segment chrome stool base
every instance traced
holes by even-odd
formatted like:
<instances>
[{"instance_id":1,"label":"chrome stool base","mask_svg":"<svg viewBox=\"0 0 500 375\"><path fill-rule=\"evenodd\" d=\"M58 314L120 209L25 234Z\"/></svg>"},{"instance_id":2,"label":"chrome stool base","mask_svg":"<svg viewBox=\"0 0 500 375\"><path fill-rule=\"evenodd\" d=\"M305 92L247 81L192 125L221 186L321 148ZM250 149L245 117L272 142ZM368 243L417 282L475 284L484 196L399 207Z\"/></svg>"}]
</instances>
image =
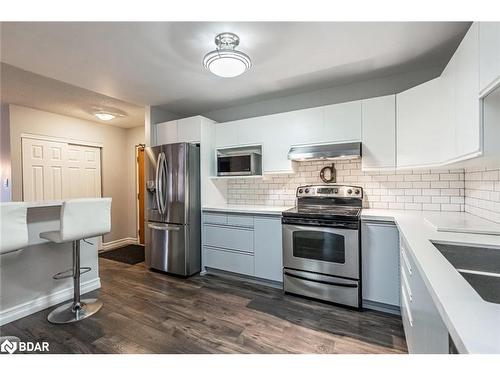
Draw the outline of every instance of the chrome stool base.
<instances>
[{"instance_id":1,"label":"chrome stool base","mask_svg":"<svg viewBox=\"0 0 500 375\"><path fill-rule=\"evenodd\" d=\"M80 302L80 309L73 310L74 301L65 304L58 307L54 310L47 316L47 320L51 323L58 324L73 323L87 318L99 311L103 304L96 299L82 299Z\"/></svg>"}]
</instances>

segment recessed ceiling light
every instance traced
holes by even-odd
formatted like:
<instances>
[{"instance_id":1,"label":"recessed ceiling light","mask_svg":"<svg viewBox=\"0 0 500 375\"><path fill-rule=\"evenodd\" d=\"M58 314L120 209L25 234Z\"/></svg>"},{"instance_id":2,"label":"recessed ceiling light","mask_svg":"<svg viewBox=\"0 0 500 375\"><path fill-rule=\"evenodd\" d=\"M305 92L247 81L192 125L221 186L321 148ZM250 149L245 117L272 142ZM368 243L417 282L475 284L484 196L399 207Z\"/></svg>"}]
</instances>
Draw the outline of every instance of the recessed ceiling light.
<instances>
[{"instance_id":1,"label":"recessed ceiling light","mask_svg":"<svg viewBox=\"0 0 500 375\"><path fill-rule=\"evenodd\" d=\"M109 121L115 118L116 116L116 115L106 112L100 111L94 113L94 116L103 121Z\"/></svg>"},{"instance_id":2,"label":"recessed ceiling light","mask_svg":"<svg viewBox=\"0 0 500 375\"><path fill-rule=\"evenodd\" d=\"M212 72L214 74L221 77L227 78L239 76L251 67L251 61L248 55L235 49L239 44L239 37L233 33L226 32L217 35L215 38L215 42L217 49L206 54L203 61L205 68Z\"/></svg>"}]
</instances>

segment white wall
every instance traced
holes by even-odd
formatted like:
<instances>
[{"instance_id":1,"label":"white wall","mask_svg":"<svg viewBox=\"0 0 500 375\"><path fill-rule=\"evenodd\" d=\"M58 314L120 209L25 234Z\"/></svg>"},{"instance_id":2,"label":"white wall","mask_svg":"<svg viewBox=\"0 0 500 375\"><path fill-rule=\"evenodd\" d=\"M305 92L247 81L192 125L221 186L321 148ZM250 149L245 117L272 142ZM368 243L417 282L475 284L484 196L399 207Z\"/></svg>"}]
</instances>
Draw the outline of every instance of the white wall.
<instances>
[{"instance_id":1,"label":"white wall","mask_svg":"<svg viewBox=\"0 0 500 375\"><path fill-rule=\"evenodd\" d=\"M102 153L102 180L103 196L113 197L112 212L112 232L104 237L104 242L112 241L136 236L136 232L131 223L135 218L135 193L131 193L136 184L131 184L130 175L135 168L134 156L134 150L131 144L140 138L140 131L121 128L83 120L15 105L10 105L10 136L12 175L12 199L16 201L22 200L21 134L26 133L99 143L103 144ZM143 132L144 127L140 126Z\"/></svg>"},{"instance_id":2,"label":"white wall","mask_svg":"<svg viewBox=\"0 0 500 375\"><path fill-rule=\"evenodd\" d=\"M0 109L0 202L7 202L11 200L11 188L10 186L11 174L10 139L10 129L9 106L6 104L1 104ZM7 182L8 186L4 186L5 182Z\"/></svg>"}]
</instances>

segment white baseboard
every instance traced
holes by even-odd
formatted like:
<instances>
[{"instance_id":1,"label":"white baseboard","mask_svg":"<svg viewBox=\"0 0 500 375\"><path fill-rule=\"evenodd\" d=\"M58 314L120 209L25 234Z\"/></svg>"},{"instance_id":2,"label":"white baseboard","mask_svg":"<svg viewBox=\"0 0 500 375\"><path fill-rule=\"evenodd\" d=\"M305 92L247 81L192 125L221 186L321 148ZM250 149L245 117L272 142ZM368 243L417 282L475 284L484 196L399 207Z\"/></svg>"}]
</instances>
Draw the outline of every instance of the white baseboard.
<instances>
[{"instance_id":1,"label":"white baseboard","mask_svg":"<svg viewBox=\"0 0 500 375\"><path fill-rule=\"evenodd\" d=\"M53 293L18 305L5 310L0 311L0 326L32 314L58 304L67 300L71 300L73 296L73 287L60 290ZM94 278L96 279L81 283L81 292L82 294L101 288L100 277Z\"/></svg>"},{"instance_id":2,"label":"white baseboard","mask_svg":"<svg viewBox=\"0 0 500 375\"><path fill-rule=\"evenodd\" d=\"M99 249L99 251L105 251L110 250L128 245L131 245L138 244L138 238L129 237L125 237L127 238L124 238L108 242L102 243Z\"/></svg>"}]
</instances>

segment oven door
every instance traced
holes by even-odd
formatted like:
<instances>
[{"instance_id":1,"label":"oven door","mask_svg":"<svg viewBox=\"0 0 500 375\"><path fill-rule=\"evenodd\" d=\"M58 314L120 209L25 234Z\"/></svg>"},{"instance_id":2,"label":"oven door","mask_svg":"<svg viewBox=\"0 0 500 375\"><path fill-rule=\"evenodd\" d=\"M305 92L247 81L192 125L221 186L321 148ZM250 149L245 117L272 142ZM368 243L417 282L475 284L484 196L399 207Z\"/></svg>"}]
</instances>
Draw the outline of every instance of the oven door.
<instances>
[{"instance_id":1,"label":"oven door","mask_svg":"<svg viewBox=\"0 0 500 375\"><path fill-rule=\"evenodd\" d=\"M292 225L288 224L284 224L282 233L283 237L283 257L284 267L287 268L355 279L359 279L359 230L328 227Z\"/></svg>"}]
</instances>

